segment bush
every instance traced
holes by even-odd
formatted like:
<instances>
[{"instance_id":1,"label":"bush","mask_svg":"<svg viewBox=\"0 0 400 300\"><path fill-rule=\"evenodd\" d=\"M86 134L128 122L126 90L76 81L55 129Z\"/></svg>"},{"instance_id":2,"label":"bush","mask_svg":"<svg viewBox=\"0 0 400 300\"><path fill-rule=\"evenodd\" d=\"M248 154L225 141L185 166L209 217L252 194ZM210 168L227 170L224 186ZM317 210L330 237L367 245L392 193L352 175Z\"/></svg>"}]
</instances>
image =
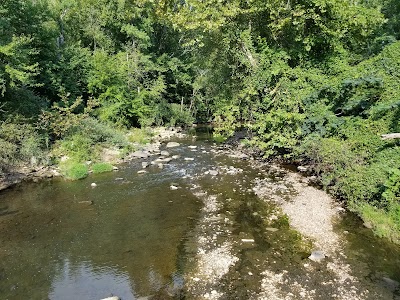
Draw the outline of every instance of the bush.
<instances>
[{"instance_id":1,"label":"bush","mask_svg":"<svg viewBox=\"0 0 400 300\"><path fill-rule=\"evenodd\" d=\"M152 135L150 131L145 129L134 128L132 129L131 129L128 135L128 138L129 142L141 144L146 144L150 142L151 141L151 137Z\"/></svg>"},{"instance_id":2,"label":"bush","mask_svg":"<svg viewBox=\"0 0 400 300\"><path fill-rule=\"evenodd\" d=\"M82 179L88 176L88 168L86 164L83 164L71 161L67 161L60 165L60 167L61 171L64 177L71 180L77 180Z\"/></svg>"},{"instance_id":3,"label":"bush","mask_svg":"<svg viewBox=\"0 0 400 300\"><path fill-rule=\"evenodd\" d=\"M5 171L10 168L25 164L37 165L45 162L46 152L43 141L45 140L43 136L39 134L31 124L23 123L27 120L20 120L17 116L16 120L3 122L0 123L0 171Z\"/></svg>"},{"instance_id":4,"label":"bush","mask_svg":"<svg viewBox=\"0 0 400 300\"><path fill-rule=\"evenodd\" d=\"M92 170L94 174L100 173L109 172L113 170L113 166L111 164L107 163L96 163L92 165Z\"/></svg>"}]
</instances>

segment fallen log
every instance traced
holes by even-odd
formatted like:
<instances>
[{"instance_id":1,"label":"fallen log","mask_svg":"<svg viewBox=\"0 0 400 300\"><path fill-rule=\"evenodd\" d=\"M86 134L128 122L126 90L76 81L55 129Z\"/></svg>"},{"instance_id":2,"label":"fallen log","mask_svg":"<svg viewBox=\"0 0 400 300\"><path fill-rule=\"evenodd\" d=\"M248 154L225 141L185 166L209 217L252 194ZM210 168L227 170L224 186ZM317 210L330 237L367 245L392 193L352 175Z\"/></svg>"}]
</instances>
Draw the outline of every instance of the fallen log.
<instances>
[{"instance_id":1,"label":"fallen log","mask_svg":"<svg viewBox=\"0 0 400 300\"><path fill-rule=\"evenodd\" d=\"M388 134L385 134L381 135L381 137L383 140L392 139L400 138L400 133L392 133Z\"/></svg>"}]
</instances>

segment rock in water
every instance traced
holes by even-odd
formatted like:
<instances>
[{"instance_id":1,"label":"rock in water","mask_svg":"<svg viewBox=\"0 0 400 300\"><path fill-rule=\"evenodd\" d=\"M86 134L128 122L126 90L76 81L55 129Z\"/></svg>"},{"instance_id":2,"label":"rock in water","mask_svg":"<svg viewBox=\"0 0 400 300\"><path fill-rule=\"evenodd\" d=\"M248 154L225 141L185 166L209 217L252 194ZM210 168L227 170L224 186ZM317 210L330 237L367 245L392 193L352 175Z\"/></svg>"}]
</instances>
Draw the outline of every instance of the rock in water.
<instances>
[{"instance_id":1,"label":"rock in water","mask_svg":"<svg viewBox=\"0 0 400 300\"><path fill-rule=\"evenodd\" d=\"M95 183L91 183L91 187L96 187L98 185Z\"/></svg>"},{"instance_id":2,"label":"rock in water","mask_svg":"<svg viewBox=\"0 0 400 300\"><path fill-rule=\"evenodd\" d=\"M166 146L168 148L178 147L180 144L176 142L168 142Z\"/></svg>"},{"instance_id":3,"label":"rock in water","mask_svg":"<svg viewBox=\"0 0 400 300\"><path fill-rule=\"evenodd\" d=\"M149 162L142 162L142 168L147 168L149 164L147 163Z\"/></svg>"},{"instance_id":4,"label":"rock in water","mask_svg":"<svg viewBox=\"0 0 400 300\"><path fill-rule=\"evenodd\" d=\"M210 170L209 173L211 176L216 176L220 173L216 170Z\"/></svg>"},{"instance_id":5,"label":"rock in water","mask_svg":"<svg viewBox=\"0 0 400 300\"><path fill-rule=\"evenodd\" d=\"M147 173L147 171L145 170L140 170L136 173L141 174Z\"/></svg>"},{"instance_id":6,"label":"rock in water","mask_svg":"<svg viewBox=\"0 0 400 300\"><path fill-rule=\"evenodd\" d=\"M170 188L172 190L176 190L179 188L177 186L171 185Z\"/></svg>"},{"instance_id":7,"label":"rock in water","mask_svg":"<svg viewBox=\"0 0 400 300\"><path fill-rule=\"evenodd\" d=\"M193 158L187 157L185 158L184 159L184 160L188 161L192 161L195 159Z\"/></svg>"},{"instance_id":8,"label":"rock in water","mask_svg":"<svg viewBox=\"0 0 400 300\"><path fill-rule=\"evenodd\" d=\"M168 156L171 154L167 151L161 151L160 154L162 156Z\"/></svg>"},{"instance_id":9,"label":"rock in water","mask_svg":"<svg viewBox=\"0 0 400 300\"><path fill-rule=\"evenodd\" d=\"M120 298L116 296L111 296L113 297L109 297L101 299L102 300L120 300Z\"/></svg>"},{"instance_id":10,"label":"rock in water","mask_svg":"<svg viewBox=\"0 0 400 300\"><path fill-rule=\"evenodd\" d=\"M196 149L197 147L198 146L191 145L187 147L191 149Z\"/></svg>"},{"instance_id":11,"label":"rock in water","mask_svg":"<svg viewBox=\"0 0 400 300\"><path fill-rule=\"evenodd\" d=\"M325 260L325 253L324 255L323 251L313 251L309 257L309 259L315 262L321 262L324 258Z\"/></svg>"}]
</instances>

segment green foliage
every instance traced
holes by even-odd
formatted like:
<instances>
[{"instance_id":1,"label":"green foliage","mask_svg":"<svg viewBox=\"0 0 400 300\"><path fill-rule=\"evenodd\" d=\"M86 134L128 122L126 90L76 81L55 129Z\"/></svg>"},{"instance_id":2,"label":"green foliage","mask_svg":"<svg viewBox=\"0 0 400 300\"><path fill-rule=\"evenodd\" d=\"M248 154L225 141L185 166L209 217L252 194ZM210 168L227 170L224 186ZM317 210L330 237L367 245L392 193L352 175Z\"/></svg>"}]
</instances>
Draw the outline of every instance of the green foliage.
<instances>
[{"instance_id":1,"label":"green foliage","mask_svg":"<svg viewBox=\"0 0 400 300\"><path fill-rule=\"evenodd\" d=\"M88 176L88 166L85 164L79 163L69 160L60 165L60 168L62 173L65 178L72 180L77 180L85 178Z\"/></svg>"},{"instance_id":2,"label":"green foliage","mask_svg":"<svg viewBox=\"0 0 400 300\"><path fill-rule=\"evenodd\" d=\"M113 166L111 164L107 163L94 163L91 167L92 170L94 174L99 173L109 172L113 170Z\"/></svg>"},{"instance_id":3,"label":"green foliage","mask_svg":"<svg viewBox=\"0 0 400 300\"><path fill-rule=\"evenodd\" d=\"M16 167L22 164L26 164L34 166L46 162L46 156L43 137L35 130L35 128L24 120L17 120L2 122L0 124L0 172L3 172L12 167Z\"/></svg>"},{"instance_id":4,"label":"green foliage","mask_svg":"<svg viewBox=\"0 0 400 300\"><path fill-rule=\"evenodd\" d=\"M4 0L0 2L0 118L2 122L0 136L0 161L2 170L41 156L43 149L41 140L53 145L53 154L59 157L66 155L70 157L70 164L99 159L104 147L128 149L131 142L145 143L150 139L145 131L134 131L126 140L125 133L133 127L144 127L154 125L188 125L198 120L215 124L214 137L221 142L240 129L251 131L254 138L247 143L260 148L266 157L280 156L309 164L326 188L339 197L346 198L351 206L366 218L386 215L394 224L398 224L399 212L398 169L400 159L398 141L381 141L380 134L400 131L400 78L399 5L397 0L370 0L366 1L328 0L291 1L283 0L253 0L245 1L189 0L181 2L156 1L68 0L64 1ZM23 121L10 121L19 115L26 117ZM32 126L38 121L39 132Z\"/></svg>"},{"instance_id":5,"label":"green foliage","mask_svg":"<svg viewBox=\"0 0 400 300\"><path fill-rule=\"evenodd\" d=\"M151 133L149 130L145 129L133 128L128 134L128 138L129 142L142 144L146 144L150 142L151 140Z\"/></svg>"}]
</instances>

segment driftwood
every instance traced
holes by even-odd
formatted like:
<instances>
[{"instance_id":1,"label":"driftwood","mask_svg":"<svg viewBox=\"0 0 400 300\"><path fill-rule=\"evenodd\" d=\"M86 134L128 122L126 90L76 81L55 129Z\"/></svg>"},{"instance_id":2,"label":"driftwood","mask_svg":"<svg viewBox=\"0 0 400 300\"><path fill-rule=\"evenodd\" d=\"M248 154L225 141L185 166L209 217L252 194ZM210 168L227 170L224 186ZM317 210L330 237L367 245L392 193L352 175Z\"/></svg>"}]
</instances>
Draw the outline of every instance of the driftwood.
<instances>
[{"instance_id":1,"label":"driftwood","mask_svg":"<svg viewBox=\"0 0 400 300\"><path fill-rule=\"evenodd\" d=\"M385 134L381 135L381 137L383 140L392 139L400 138L400 133L392 133L388 134Z\"/></svg>"}]
</instances>

